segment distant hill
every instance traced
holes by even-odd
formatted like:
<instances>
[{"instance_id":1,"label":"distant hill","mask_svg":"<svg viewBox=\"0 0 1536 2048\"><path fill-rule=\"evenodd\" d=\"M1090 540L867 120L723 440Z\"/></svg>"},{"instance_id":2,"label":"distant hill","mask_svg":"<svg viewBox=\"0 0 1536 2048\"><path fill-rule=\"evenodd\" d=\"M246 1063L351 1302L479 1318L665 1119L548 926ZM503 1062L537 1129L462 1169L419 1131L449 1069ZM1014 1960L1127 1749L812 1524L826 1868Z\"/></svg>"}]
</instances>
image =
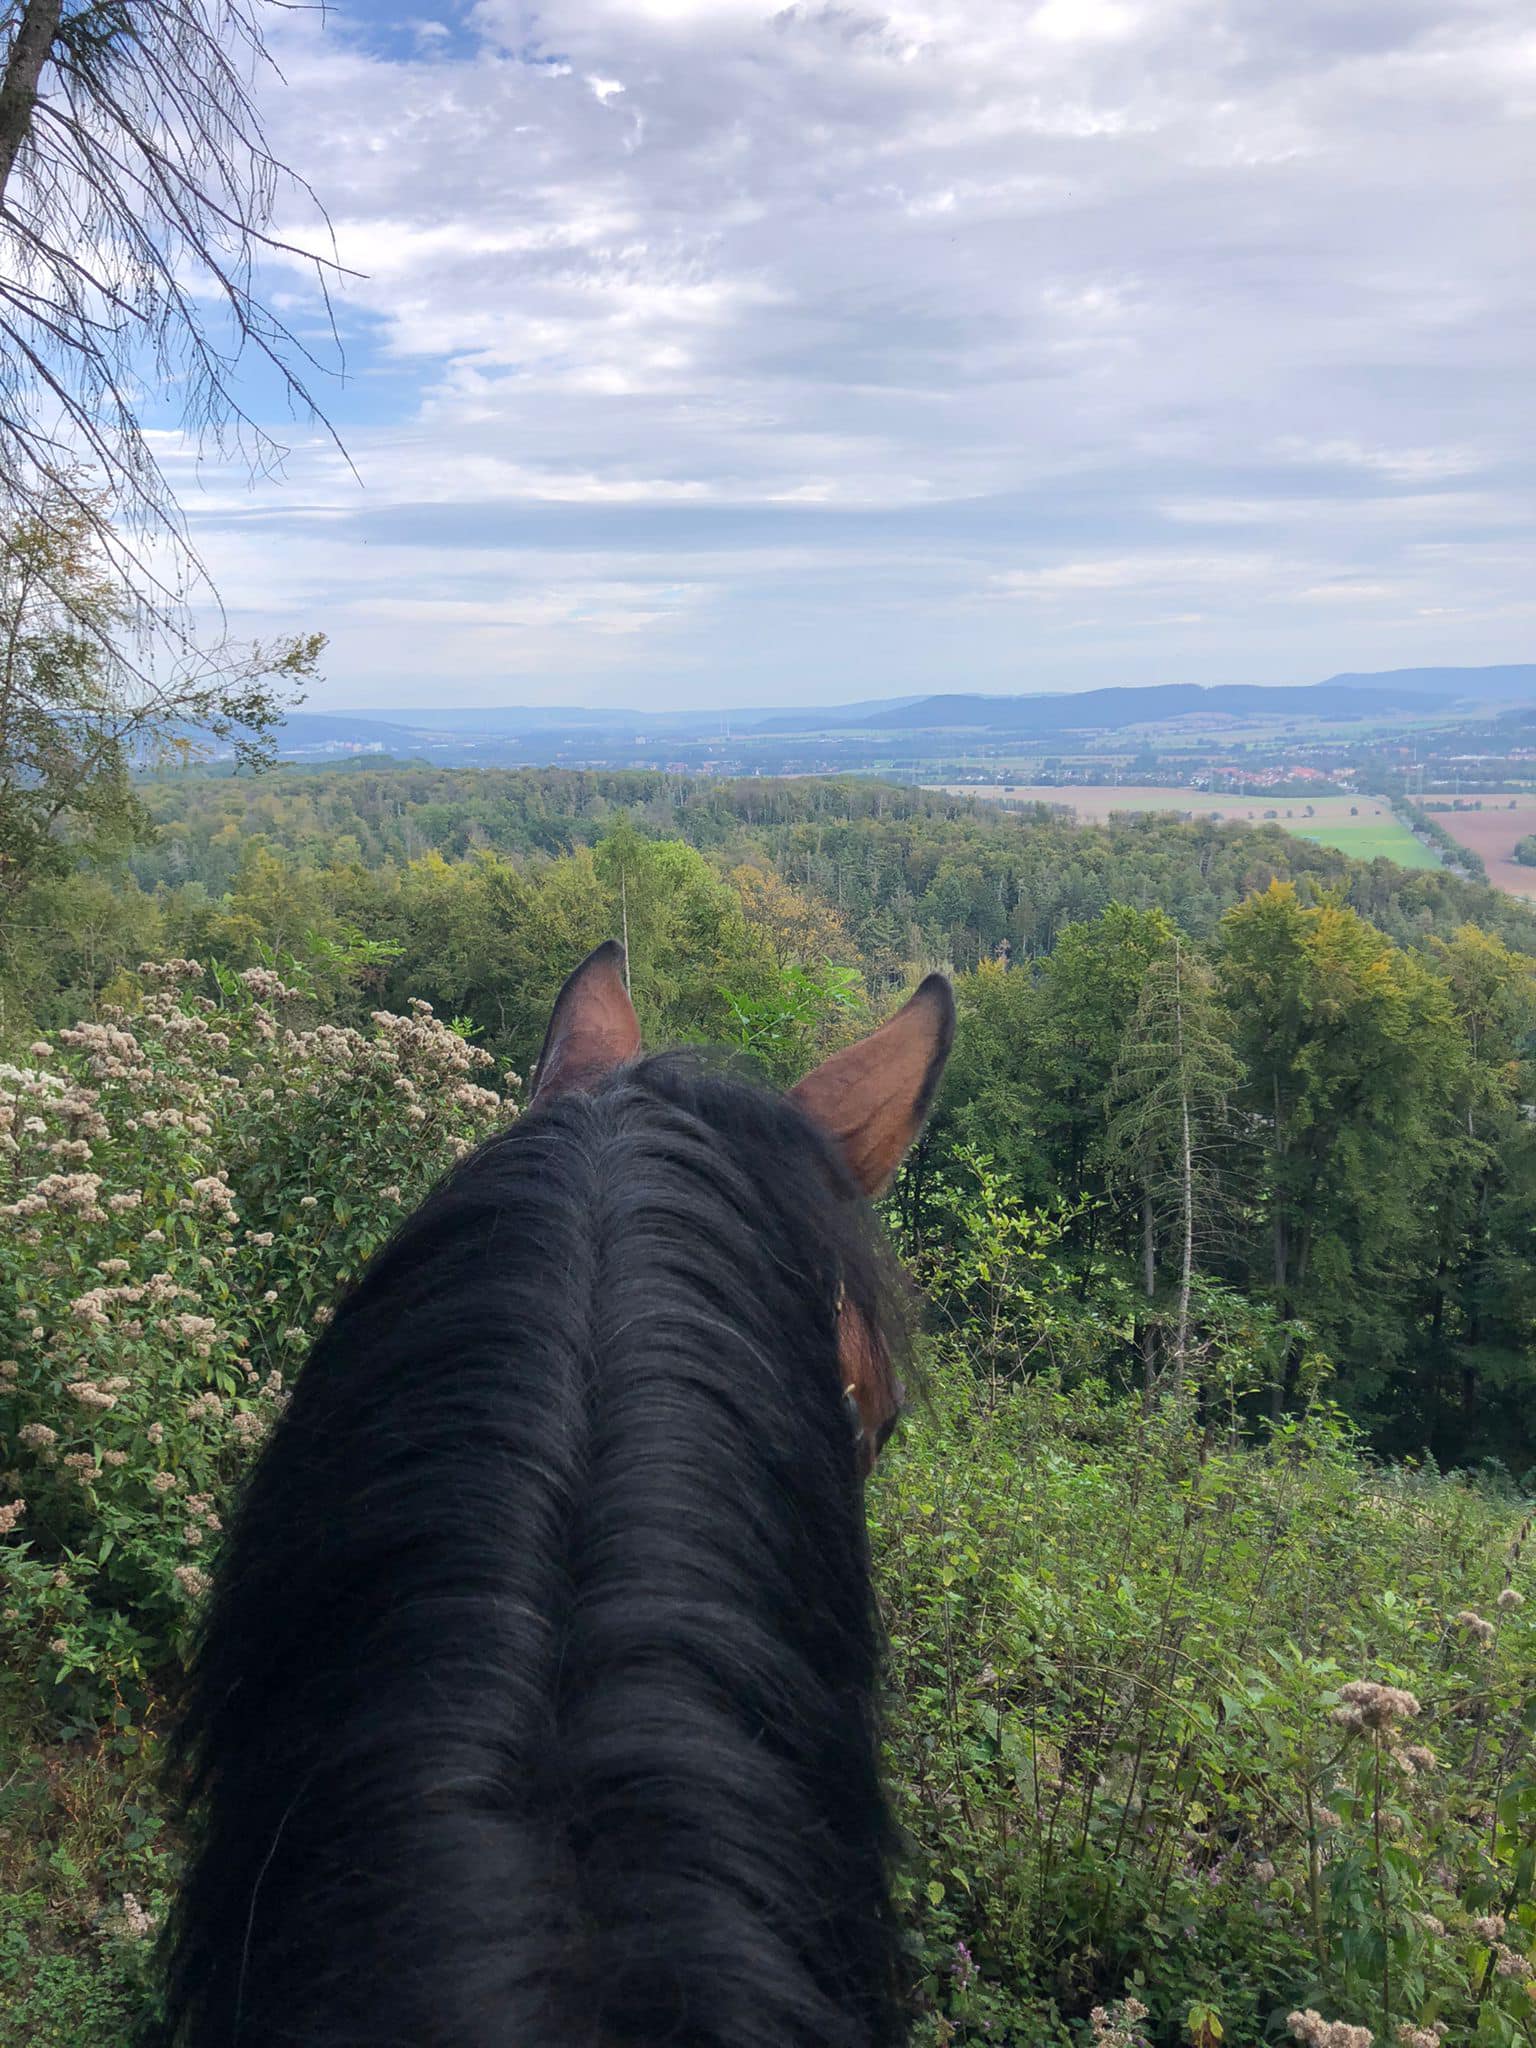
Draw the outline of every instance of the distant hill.
<instances>
[{"instance_id":1,"label":"distant hill","mask_svg":"<svg viewBox=\"0 0 1536 2048\"><path fill-rule=\"evenodd\" d=\"M1201 715L1240 718L1262 717L1351 718L1380 714L1384 709L1428 713L1443 707L1445 695L1394 687L1350 688L1337 681L1325 685L1269 687L1250 685L1113 687L1084 693L1030 696L936 695L883 711L847 718L843 725L876 731L966 728L1034 738L1059 733L1115 729ZM802 730L782 715L758 729L768 731Z\"/></svg>"},{"instance_id":2,"label":"distant hill","mask_svg":"<svg viewBox=\"0 0 1536 2048\"><path fill-rule=\"evenodd\" d=\"M364 746L376 745L394 749L409 745L416 736L416 729L406 722L387 721L367 715L359 716L344 712L331 714L300 712L289 713L284 720L285 747Z\"/></svg>"},{"instance_id":3,"label":"distant hill","mask_svg":"<svg viewBox=\"0 0 1536 2048\"><path fill-rule=\"evenodd\" d=\"M285 758L298 758L310 754L331 756L345 753L378 751L407 755L419 750L421 734L404 724L386 721L367 714L292 712L287 713L276 736L280 754ZM214 759L228 758L234 752L231 742L212 741L202 729L187 723L176 727L176 737L185 738Z\"/></svg>"},{"instance_id":4,"label":"distant hill","mask_svg":"<svg viewBox=\"0 0 1536 2048\"><path fill-rule=\"evenodd\" d=\"M1342 673L1312 685L1192 685L1115 686L1080 693L938 694L883 704L876 701L806 713L778 712L764 719L756 730L781 733L853 728L870 730L983 729L1042 737L1054 732L1114 729L1196 715L1353 718L1378 714L1384 709L1425 714L1460 704L1536 700L1536 663L1497 666L1418 668L1379 672Z\"/></svg>"},{"instance_id":5,"label":"distant hill","mask_svg":"<svg viewBox=\"0 0 1536 2048\"><path fill-rule=\"evenodd\" d=\"M509 706L489 708L405 709L392 714L400 723L424 731L505 737L565 730L691 735L718 733L725 724L735 731L777 729L765 722L788 718L796 731L812 730L828 720L842 725L856 716L887 711L917 701L911 697L889 697L870 701L788 711L779 706L664 711L560 706Z\"/></svg>"},{"instance_id":6,"label":"distant hill","mask_svg":"<svg viewBox=\"0 0 1536 2048\"><path fill-rule=\"evenodd\" d=\"M684 712L656 713L630 709L552 705L484 707L406 708L392 714L410 728L431 733L505 738L547 732L644 730L661 732L680 725L690 730L705 722L719 726L720 713Z\"/></svg>"},{"instance_id":7,"label":"distant hill","mask_svg":"<svg viewBox=\"0 0 1536 2048\"><path fill-rule=\"evenodd\" d=\"M1320 689L1361 688L1374 692L1385 690L1421 691L1448 696L1456 700L1482 702L1528 700L1536 704L1536 664L1510 664L1475 667L1432 667L1403 669L1383 672L1341 673L1314 687Z\"/></svg>"},{"instance_id":8,"label":"distant hill","mask_svg":"<svg viewBox=\"0 0 1536 2048\"><path fill-rule=\"evenodd\" d=\"M574 706L414 707L388 712L295 712L286 719L278 744L284 758L302 762L378 752L401 758L511 763L590 758L638 743L688 756L693 745L704 748L724 737L829 736L844 745L857 734L913 735L929 731L985 732L1011 739L1044 741L1075 733L1099 733L1181 720L1354 719L1392 713L1423 716L1467 706L1536 705L1536 663L1471 668L1445 667L1339 674L1318 684L1289 686L1168 684L1142 687L1114 686L1078 693L938 693L806 707L750 707L664 711ZM215 758L232 750L216 746Z\"/></svg>"}]
</instances>

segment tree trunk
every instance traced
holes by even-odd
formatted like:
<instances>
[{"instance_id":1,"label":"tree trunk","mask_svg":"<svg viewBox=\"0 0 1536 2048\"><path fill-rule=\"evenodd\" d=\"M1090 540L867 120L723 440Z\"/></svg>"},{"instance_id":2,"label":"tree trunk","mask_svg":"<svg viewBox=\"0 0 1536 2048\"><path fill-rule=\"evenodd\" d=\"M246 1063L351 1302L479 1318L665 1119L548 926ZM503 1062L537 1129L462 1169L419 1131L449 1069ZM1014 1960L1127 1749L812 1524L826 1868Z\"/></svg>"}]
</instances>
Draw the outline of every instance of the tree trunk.
<instances>
[{"instance_id":1,"label":"tree trunk","mask_svg":"<svg viewBox=\"0 0 1536 2048\"><path fill-rule=\"evenodd\" d=\"M1098 1210L1094 1207L1088 1211L1085 1257L1076 1285L1077 1298L1081 1301L1087 1300L1092 1265L1097 1251Z\"/></svg>"},{"instance_id":2,"label":"tree trunk","mask_svg":"<svg viewBox=\"0 0 1536 2048\"><path fill-rule=\"evenodd\" d=\"M1283 1192L1278 1184L1278 1174L1272 1191L1273 1277L1277 1308L1283 1317L1288 1313L1286 1302L1288 1270L1288 1253ZM1273 1128L1272 1151L1277 1162L1284 1154L1279 1074L1273 1076ZM1274 1420L1279 1420L1287 1404L1286 1382L1291 1375L1290 1348L1288 1345L1284 1376L1271 1383L1271 1413Z\"/></svg>"},{"instance_id":3,"label":"tree trunk","mask_svg":"<svg viewBox=\"0 0 1536 2048\"><path fill-rule=\"evenodd\" d=\"M1181 1171L1182 1233L1180 1278L1175 1353L1176 1369L1180 1391L1185 1386L1193 1255L1193 1196L1192 1149L1187 1092L1181 1098Z\"/></svg>"},{"instance_id":4,"label":"tree trunk","mask_svg":"<svg viewBox=\"0 0 1536 2048\"><path fill-rule=\"evenodd\" d=\"M1150 1305L1154 1297L1156 1285L1156 1262L1153 1209L1150 1190L1144 1185L1142 1195L1143 1280L1145 1296ZM1141 1343L1143 1367L1143 1412L1151 1412L1156 1384L1156 1332L1150 1312L1141 1325Z\"/></svg>"},{"instance_id":5,"label":"tree trunk","mask_svg":"<svg viewBox=\"0 0 1536 2048\"><path fill-rule=\"evenodd\" d=\"M63 0L26 0L0 85L0 205L4 202L9 179L20 149L30 134L39 81L59 28Z\"/></svg>"},{"instance_id":6,"label":"tree trunk","mask_svg":"<svg viewBox=\"0 0 1536 2048\"><path fill-rule=\"evenodd\" d=\"M1179 1393L1185 1390L1193 1251L1193 1170L1189 1099L1189 1071L1186 1065L1182 997L1182 956L1175 944L1175 1039L1180 1088L1180 1122L1181 1238L1180 1280L1175 1347L1175 1368Z\"/></svg>"}]
</instances>

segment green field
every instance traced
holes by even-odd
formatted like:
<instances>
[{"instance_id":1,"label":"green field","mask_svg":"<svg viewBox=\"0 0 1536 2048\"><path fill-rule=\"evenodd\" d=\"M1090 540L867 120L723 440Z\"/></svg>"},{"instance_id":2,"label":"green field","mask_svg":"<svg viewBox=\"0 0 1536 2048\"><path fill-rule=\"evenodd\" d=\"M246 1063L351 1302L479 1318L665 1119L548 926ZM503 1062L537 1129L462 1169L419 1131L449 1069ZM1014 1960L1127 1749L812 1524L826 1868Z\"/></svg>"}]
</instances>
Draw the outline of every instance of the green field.
<instances>
[{"instance_id":1,"label":"green field","mask_svg":"<svg viewBox=\"0 0 1536 2048\"><path fill-rule=\"evenodd\" d=\"M1344 852L1352 858L1366 860L1384 857L1405 868L1428 870L1442 864L1434 850L1420 842L1404 824L1394 821L1332 824L1323 823L1304 828L1287 822L1285 829L1299 836Z\"/></svg>"},{"instance_id":2,"label":"green field","mask_svg":"<svg viewBox=\"0 0 1536 2048\"><path fill-rule=\"evenodd\" d=\"M1309 797L1266 792L1243 794L1134 783L1043 785L1000 781L988 784L951 782L929 785L945 791L1019 806L1037 802L1071 809L1082 822L1104 822L1118 814L1165 811L1251 825L1274 824L1291 833L1365 861L1383 856L1410 870L1440 867L1439 854L1420 842L1393 811L1388 799L1357 793Z\"/></svg>"}]
</instances>

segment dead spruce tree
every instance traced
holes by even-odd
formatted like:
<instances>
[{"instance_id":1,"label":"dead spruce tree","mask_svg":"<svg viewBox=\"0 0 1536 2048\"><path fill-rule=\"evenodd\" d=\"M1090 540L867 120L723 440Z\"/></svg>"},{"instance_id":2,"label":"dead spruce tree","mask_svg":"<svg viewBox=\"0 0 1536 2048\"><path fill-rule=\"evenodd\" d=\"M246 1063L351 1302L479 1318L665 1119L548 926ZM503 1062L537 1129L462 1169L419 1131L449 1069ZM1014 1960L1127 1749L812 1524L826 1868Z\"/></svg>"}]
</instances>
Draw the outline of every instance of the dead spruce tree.
<instances>
[{"instance_id":1,"label":"dead spruce tree","mask_svg":"<svg viewBox=\"0 0 1536 2048\"><path fill-rule=\"evenodd\" d=\"M254 471L271 470L286 451L242 401L238 379L253 358L277 376L293 415L325 423L307 381L321 366L259 289L264 258L307 260L323 296L335 266L294 249L270 232L279 195L297 190L325 220L312 193L269 149L254 95L262 73L272 69L264 32L273 0L12 0L0 13L0 503L10 515L48 522L65 506L92 526L142 625L185 633L187 592L205 583L175 495L140 416L146 386L176 403L191 445L243 456Z\"/></svg>"},{"instance_id":2,"label":"dead spruce tree","mask_svg":"<svg viewBox=\"0 0 1536 2048\"><path fill-rule=\"evenodd\" d=\"M237 762L257 766L273 758L272 730L315 668L322 637L290 634L265 644L199 643L192 607L215 599L141 412L147 397L175 401L189 447L243 455L253 471L274 467L285 451L242 401L239 381L253 360L277 373L293 413L321 419L304 378L320 366L259 291L262 259L300 255L269 232L279 195L299 183L267 147L254 90L269 61L263 32L268 0L0 0L0 899L70 857L141 829L132 771L206 733L230 743ZM323 297L332 266L307 257Z\"/></svg>"},{"instance_id":3,"label":"dead spruce tree","mask_svg":"<svg viewBox=\"0 0 1536 2048\"><path fill-rule=\"evenodd\" d=\"M1149 1302L1158 1290L1158 1239L1166 1243L1176 1274L1176 1299L1166 1367L1159 1373L1153 1353L1153 1325L1148 1325L1145 1393L1150 1400L1162 1379L1183 1391L1188 1373L1192 1290L1199 1237L1214 1225L1227 1199L1220 1163L1228 1100L1242 1071L1220 1027L1210 970L1175 938L1169 953L1148 965L1136 1013L1126 1030L1108 1093L1107 1156L1137 1188L1142 1213L1144 1284Z\"/></svg>"}]
</instances>

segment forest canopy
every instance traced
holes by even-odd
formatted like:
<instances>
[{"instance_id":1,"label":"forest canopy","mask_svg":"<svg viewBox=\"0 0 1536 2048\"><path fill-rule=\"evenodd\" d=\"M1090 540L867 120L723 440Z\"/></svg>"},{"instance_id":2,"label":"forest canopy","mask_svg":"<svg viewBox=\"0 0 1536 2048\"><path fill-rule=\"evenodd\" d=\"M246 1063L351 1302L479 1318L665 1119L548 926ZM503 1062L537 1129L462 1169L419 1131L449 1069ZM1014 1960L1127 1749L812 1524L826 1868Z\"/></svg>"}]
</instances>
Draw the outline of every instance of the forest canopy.
<instances>
[{"instance_id":1,"label":"forest canopy","mask_svg":"<svg viewBox=\"0 0 1536 2048\"><path fill-rule=\"evenodd\" d=\"M637 1004L650 1039L735 1047L783 1083L935 964L957 972L961 1035L931 1132L899 1183L894 1206L911 1252L955 1238L957 1189L989 1185L1010 1213L1047 1217L1063 1304L1043 1359L1135 1384L1147 1400L1173 1385L1279 1416L1327 1390L1389 1450L1442 1460L1528 1459L1536 1273L1528 1218L1536 1185L1531 1056L1536 1020L1536 913L1489 889L1437 872L1361 863L1278 830L1144 816L1080 827L1043 808L1023 815L871 781L718 783L649 773L486 772L371 766L246 778L187 773L139 785L148 832L117 864L38 874L6 932L2 989L9 1033L52 1029L131 993L140 958L187 957L301 976L320 1012L344 1023L424 998L506 1067L527 1073L553 990L574 961L608 935L627 934ZM1245 1384L1234 1393L1229 1369L1239 1326Z\"/></svg>"},{"instance_id":2,"label":"forest canopy","mask_svg":"<svg viewBox=\"0 0 1536 2048\"><path fill-rule=\"evenodd\" d=\"M0 1564L9 1669L0 1730L18 1755L0 1824L0 2031L112 2048L157 2008L151 1936L173 1899L178 1854L156 1779L157 1729L214 1576L223 1521L313 1339L360 1268L453 1160L519 1110L554 990L591 946L623 935L647 1038L721 1046L781 1085L879 1018L929 966L954 972L960 1024L941 1100L886 1209L924 1302L914 1401L870 1488L872 1551L891 1643L888 1768L908 1848L899 1879L915 2043L1201 2044L1269 2038L1522 2041L1532 1965L1500 1932L1529 1872L1529 1623L1523 1610L1533 1394L1536 920L1522 905L1446 873L1361 864L1277 830L1137 817L1087 827L863 781L717 783L651 774L469 773L372 764L340 771L133 778L117 836L50 833L0 920L0 1109L10 1234L0 1233ZM1367 1733L1364 1713L1389 1698L1427 1725Z\"/></svg>"}]
</instances>

